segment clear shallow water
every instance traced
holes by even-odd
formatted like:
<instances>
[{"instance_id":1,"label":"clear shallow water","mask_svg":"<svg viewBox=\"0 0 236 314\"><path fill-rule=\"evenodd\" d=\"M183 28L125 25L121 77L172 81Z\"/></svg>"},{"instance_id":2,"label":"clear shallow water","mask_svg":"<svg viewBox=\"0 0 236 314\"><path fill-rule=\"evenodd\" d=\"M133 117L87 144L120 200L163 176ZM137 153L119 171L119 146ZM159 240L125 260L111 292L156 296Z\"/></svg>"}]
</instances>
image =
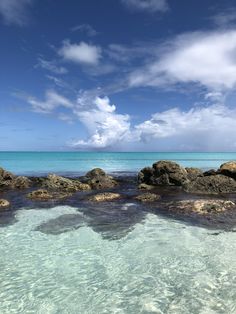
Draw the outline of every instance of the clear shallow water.
<instances>
[{"instance_id":1,"label":"clear shallow water","mask_svg":"<svg viewBox=\"0 0 236 314\"><path fill-rule=\"evenodd\" d=\"M231 160L236 160L236 153L144 153L111 153L79 152L0 152L0 166L5 168L18 174L33 174L53 172L62 173L77 174L75 173L83 174L87 171L95 167L100 167L109 172L124 172L128 171L135 172L146 166L152 165L153 162L160 160L172 160L177 162L184 166L204 168L206 169L219 167L223 162Z\"/></svg>"},{"instance_id":2,"label":"clear shallow water","mask_svg":"<svg viewBox=\"0 0 236 314\"><path fill-rule=\"evenodd\" d=\"M216 235L211 231L197 227L187 226L179 222L148 214L143 222L136 224L135 228L122 239L109 241L103 238L101 234L95 232L85 224L79 229L56 235L45 234L39 231L34 231L42 222L46 222L61 215L76 214L76 209L69 207L59 207L48 210L44 209L22 210L17 212L17 223L0 229L0 301L0 314L21 313L66 314L89 313L152 313L187 314L236 313L236 233L231 233L224 232Z\"/></svg>"}]
</instances>

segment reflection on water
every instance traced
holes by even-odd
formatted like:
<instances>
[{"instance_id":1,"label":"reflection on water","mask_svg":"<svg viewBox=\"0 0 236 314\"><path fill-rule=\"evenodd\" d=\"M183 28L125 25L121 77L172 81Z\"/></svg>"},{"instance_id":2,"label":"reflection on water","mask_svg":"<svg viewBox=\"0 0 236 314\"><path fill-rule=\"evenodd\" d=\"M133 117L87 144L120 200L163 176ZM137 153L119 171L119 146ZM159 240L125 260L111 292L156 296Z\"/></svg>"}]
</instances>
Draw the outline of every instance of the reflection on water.
<instances>
[{"instance_id":1,"label":"reflection on water","mask_svg":"<svg viewBox=\"0 0 236 314\"><path fill-rule=\"evenodd\" d=\"M133 209L131 204L124 205L119 218L112 229L103 218L95 223L94 219L84 211L67 206L62 206L49 209L22 210L17 212L17 222L0 229L1 240L0 245L0 314L19 313L71 313L171 313L175 314L204 313L236 313L236 234L232 232L216 233L202 228L190 226L151 214L140 213L133 225L127 222L129 231L124 232L125 220L130 216L126 212ZM116 232L119 236L115 237Z\"/></svg>"}]
</instances>

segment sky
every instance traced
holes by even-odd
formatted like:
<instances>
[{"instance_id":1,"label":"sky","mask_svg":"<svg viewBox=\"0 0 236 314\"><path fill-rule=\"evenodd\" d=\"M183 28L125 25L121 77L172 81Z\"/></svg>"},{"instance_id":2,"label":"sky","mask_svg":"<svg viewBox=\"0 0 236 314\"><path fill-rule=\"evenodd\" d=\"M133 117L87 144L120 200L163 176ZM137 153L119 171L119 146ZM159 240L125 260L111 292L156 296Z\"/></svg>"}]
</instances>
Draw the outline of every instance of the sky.
<instances>
[{"instance_id":1,"label":"sky","mask_svg":"<svg viewBox=\"0 0 236 314\"><path fill-rule=\"evenodd\" d=\"M185 152L236 151L236 2L232 0L180 0L34 0L0 0L0 151L162 151Z\"/></svg>"}]
</instances>

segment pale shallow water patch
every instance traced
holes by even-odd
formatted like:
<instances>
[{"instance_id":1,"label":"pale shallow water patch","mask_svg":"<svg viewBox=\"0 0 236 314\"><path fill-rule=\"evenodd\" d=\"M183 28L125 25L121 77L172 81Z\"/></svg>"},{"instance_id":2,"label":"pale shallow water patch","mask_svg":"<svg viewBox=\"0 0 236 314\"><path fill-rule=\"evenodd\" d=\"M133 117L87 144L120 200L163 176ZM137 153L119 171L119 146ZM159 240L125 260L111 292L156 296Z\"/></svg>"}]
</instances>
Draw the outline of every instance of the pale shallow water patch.
<instances>
[{"instance_id":1,"label":"pale shallow water patch","mask_svg":"<svg viewBox=\"0 0 236 314\"><path fill-rule=\"evenodd\" d=\"M75 314L80 313L163 313L180 314L236 313L236 234L232 232L214 235L214 231L185 225L179 222L149 214L143 223L136 224L135 228L125 237L118 240L108 241L85 224L77 229L55 235L43 233L35 230L40 224L63 215L81 214L74 208L64 206L46 210L22 210L17 213L18 222L0 229L0 310L0 314L19 313L42 313L46 314L63 313Z\"/></svg>"}]
</instances>

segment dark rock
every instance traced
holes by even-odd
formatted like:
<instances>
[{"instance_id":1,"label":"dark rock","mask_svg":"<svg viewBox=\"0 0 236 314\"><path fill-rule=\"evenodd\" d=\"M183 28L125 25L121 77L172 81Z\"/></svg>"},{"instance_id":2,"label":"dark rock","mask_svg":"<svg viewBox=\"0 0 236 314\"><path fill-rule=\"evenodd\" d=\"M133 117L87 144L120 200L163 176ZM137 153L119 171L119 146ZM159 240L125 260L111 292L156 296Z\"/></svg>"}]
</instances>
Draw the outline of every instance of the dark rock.
<instances>
[{"instance_id":1,"label":"dark rock","mask_svg":"<svg viewBox=\"0 0 236 314\"><path fill-rule=\"evenodd\" d=\"M215 175L220 174L218 170L212 169L209 170L204 172L203 175L206 176L211 176Z\"/></svg>"},{"instance_id":2,"label":"dark rock","mask_svg":"<svg viewBox=\"0 0 236 314\"><path fill-rule=\"evenodd\" d=\"M160 199L160 195L154 194L155 193L146 192L148 193L144 193L139 195L135 197L135 199L141 202L152 202L156 201Z\"/></svg>"},{"instance_id":3,"label":"dark rock","mask_svg":"<svg viewBox=\"0 0 236 314\"><path fill-rule=\"evenodd\" d=\"M221 165L219 170L221 174L234 178L236 181L236 161L229 161L231 162L227 162Z\"/></svg>"},{"instance_id":4,"label":"dark rock","mask_svg":"<svg viewBox=\"0 0 236 314\"><path fill-rule=\"evenodd\" d=\"M187 182L184 186L185 191L193 193L213 194L224 193L236 193L236 181L233 179L229 177L222 175L217 175L200 177L196 178L196 180L195 181Z\"/></svg>"},{"instance_id":5,"label":"dark rock","mask_svg":"<svg viewBox=\"0 0 236 314\"><path fill-rule=\"evenodd\" d=\"M122 196L121 195L117 193L105 192L107 193L101 193L90 196L89 199L90 201L97 202L110 201L118 199Z\"/></svg>"},{"instance_id":6,"label":"dark rock","mask_svg":"<svg viewBox=\"0 0 236 314\"><path fill-rule=\"evenodd\" d=\"M112 188L118 185L118 183L113 177L106 174L103 169L98 168L96 168L88 172L84 178L85 182L90 185L92 189L107 189Z\"/></svg>"},{"instance_id":7,"label":"dark rock","mask_svg":"<svg viewBox=\"0 0 236 314\"><path fill-rule=\"evenodd\" d=\"M187 172L187 178L191 181L195 180L198 176L199 177L203 176L203 173L199 168L187 167L185 169Z\"/></svg>"},{"instance_id":8,"label":"dark rock","mask_svg":"<svg viewBox=\"0 0 236 314\"><path fill-rule=\"evenodd\" d=\"M145 168L140 171L138 175L139 182L157 186L160 185L174 185L179 186L183 185L187 180L188 182L188 174L186 170L175 162L167 161L160 161L156 163L154 163L152 168Z\"/></svg>"}]
</instances>

